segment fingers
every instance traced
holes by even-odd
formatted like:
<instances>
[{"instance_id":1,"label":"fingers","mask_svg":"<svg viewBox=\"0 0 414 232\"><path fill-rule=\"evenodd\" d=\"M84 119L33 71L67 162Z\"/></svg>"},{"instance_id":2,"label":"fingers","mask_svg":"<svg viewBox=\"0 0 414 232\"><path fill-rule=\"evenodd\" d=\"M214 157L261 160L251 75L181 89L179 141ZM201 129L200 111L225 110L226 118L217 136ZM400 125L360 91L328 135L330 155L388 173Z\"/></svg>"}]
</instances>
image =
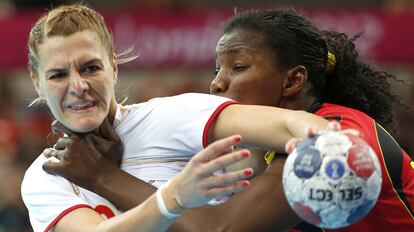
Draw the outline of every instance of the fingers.
<instances>
[{"instance_id":1,"label":"fingers","mask_svg":"<svg viewBox=\"0 0 414 232\"><path fill-rule=\"evenodd\" d=\"M84 138L86 139L88 143L91 147L95 147L99 145L102 141L103 142L101 137L96 136L98 135L92 134L87 134Z\"/></svg>"},{"instance_id":2,"label":"fingers","mask_svg":"<svg viewBox=\"0 0 414 232\"><path fill-rule=\"evenodd\" d=\"M85 136L85 138L87 141L89 145L89 149L90 149L95 152L99 154L101 153L96 149L97 144L98 146L98 141L96 139L97 137L96 136L92 134L89 134Z\"/></svg>"},{"instance_id":3,"label":"fingers","mask_svg":"<svg viewBox=\"0 0 414 232\"><path fill-rule=\"evenodd\" d=\"M328 128L328 130L337 131L341 130L341 125L336 121L330 121L328 124L327 130Z\"/></svg>"},{"instance_id":4,"label":"fingers","mask_svg":"<svg viewBox=\"0 0 414 232\"><path fill-rule=\"evenodd\" d=\"M342 131L345 133L350 134L361 138L363 137L361 133L360 132L360 131L353 129L347 129Z\"/></svg>"},{"instance_id":5,"label":"fingers","mask_svg":"<svg viewBox=\"0 0 414 232\"><path fill-rule=\"evenodd\" d=\"M285 146L285 150L288 154L292 153L294 149L301 140L302 139L297 138L293 138L291 139L287 142Z\"/></svg>"},{"instance_id":6,"label":"fingers","mask_svg":"<svg viewBox=\"0 0 414 232\"><path fill-rule=\"evenodd\" d=\"M337 131L341 130L341 126L339 122L335 121L331 121L328 123L327 130L332 131ZM307 136L310 137L311 137L317 134L318 132L318 130L313 126L309 126L307 129Z\"/></svg>"},{"instance_id":7,"label":"fingers","mask_svg":"<svg viewBox=\"0 0 414 232\"><path fill-rule=\"evenodd\" d=\"M42 166L43 170L50 174L57 174L59 169L61 169L62 165L60 162L48 161L49 162L45 162Z\"/></svg>"},{"instance_id":8,"label":"fingers","mask_svg":"<svg viewBox=\"0 0 414 232\"><path fill-rule=\"evenodd\" d=\"M307 127L307 135L308 137L312 137L312 136L316 135L317 131L317 130L314 126L311 126Z\"/></svg>"},{"instance_id":9,"label":"fingers","mask_svg":"<svg viewBox=\"0 0 414 232\"><path fill-rule=\"evenodd\" d=\"M204 165L203 173L200 175L204 176L208 176L211 175L215 172L221 170L230 165L233 164L237 163L239 161L249 157L250 155L250 151L246 149L242 149L244 150L234 151L234 152L223 155L212 160L205 164Z\"/></svg>"},{"instance_id":10,"label":"fingers","mask_svg":"<svg viewBox=\"0 0 414 232\"><path fill-rule=\"evenodd\" d=\"M230 185L212 188L208 190L206 194L208 198L219 198L217 197L225 196L231 194L236 193L246 188L250 185L250 182L247 180L242 180L244 181L239 181L235 183Z\"/></svg>"},{"instance_id":11,"label":"fingers","mask_svg":"<svg viewBox=\"0 0 414 232\"><path fill-rule=\"evenodd\" d=\"M62 123L57 120L54 120L52 123L51 127L53 132L56 133L60 131L61 132L65 133L65 134L70 136L74 134L74 132L73 132L62 124Z\"/></svg>"},{"instance_id":12,"label":"fingers","mask_svg":"<svg viewBox=\"0 0 414 232\"><path fill-rule=\"evenodd\" d=\"M241 142L242 139L240 135L234 135L227 137L227 138L216 141L200 152L196 154L193 158L193 162L206 162L229 151L232 151L234 146L235 145Z\"/></svg>"},{"instance_id":13,"label":"fingers","mask_svg":"<svg viewBox=\"0 0 414 232\"><path fill-rule=\"evenodd\" d=\"M57 159L57 160L61 160L63 159L64 151L65 150L57 150L52 148L48 148L44 150L42 154L46 157L49 158L53 157Z\"/></svg>"},{"instance_id":14,"label":"fingers","mask_svg":"<svg viewBox=\"0 0 414 232\"><path fill-rule=\"evenodd\" d=\"M56 171L62 167L62 163L59 161L61 160L63 156L63 152L57 151L53 149L49 148L43 152L43 155L47 157L48 158L46 162L42 165L43 170L51 174L56 174Z\"/></svg>"},{"instance_id":15,"label":"fingers","mask_svg":"<svg viewBox=\"0 0 414 232\"><path fill-rule=\"evenodd\" d=\"M207 178L203 181L205 183L203 183L206 188L213 188L222 187L226 186L237 185L244 180L251 177L252 176L254 172L252 168L246 168L246 169L230 172L214 175L211 176Z\"/></svg>"},{"instance_id":16,"label":"fingers","mask_svg":"<svg viewBox=\"0 0 414 232\"><path fill-rule=\"evenodd\" d=\"M100 137L113 141L119 140L119 137L114 128L107 116L97 130L94 131L94 134Z\"/></svg>"},{"instance_id":17,"label":"fingers","mask_svg":"<svg viewBox=\"0 0 414 232\"><path fill-rule=\"evenodd\" d=\"M72 139L67 137L60 137L57 141L55 145L52 147L57 150L62 150L66 148L67 147L69 147L72 142Z\"/></svg>"},{"instance_id":18,"label":"fingers","mask_svg":"<svg viewBox=\"0 0 414 232\"><path fill-rule=\"evenodd\" d=\"M329 122L328 126L328 130L335 131L340 131L341 129L341 124L336 121L332 121L330 122ZM346 133L351 134L355 136L362 137L361 133L357 130L353 129L347 129L343 130L343 133Z\"/></svg>"}]
</instances>

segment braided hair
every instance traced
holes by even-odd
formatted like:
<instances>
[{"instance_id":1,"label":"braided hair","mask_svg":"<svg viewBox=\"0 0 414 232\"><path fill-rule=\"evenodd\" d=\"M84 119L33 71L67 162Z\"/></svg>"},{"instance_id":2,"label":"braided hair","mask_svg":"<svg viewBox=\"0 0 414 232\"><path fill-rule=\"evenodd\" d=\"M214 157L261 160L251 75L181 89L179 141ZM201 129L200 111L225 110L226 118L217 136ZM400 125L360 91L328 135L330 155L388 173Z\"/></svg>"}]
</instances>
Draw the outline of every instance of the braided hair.
<instances>
[{"instance_id":1,"label":"braided hair","mask_svg":"<svg viewBox=\"0 0 414 232\"><path fill-rule=\"evenodd\" d=\"M238 29L254 31L263 37L264 45L272 50L278 66L283 69L288 69L302 64L308 70L308 80L311 87L308 94L316 98L320 101L347 106L364 112L373 118L391 133L395 133L395 125L393 115L393 106L400 103L400 98L391 89L390 80L396 81L395 76L360 59L354 43L355 38L349 38L346 34L333 31L321 31L307 19L292 9L282 9L278 10L254 10L236 14L225 23L222 33L228 33ZM333 54L336 61L334 65L328 61L328 53Z\"/></svg>"}]
</instances>

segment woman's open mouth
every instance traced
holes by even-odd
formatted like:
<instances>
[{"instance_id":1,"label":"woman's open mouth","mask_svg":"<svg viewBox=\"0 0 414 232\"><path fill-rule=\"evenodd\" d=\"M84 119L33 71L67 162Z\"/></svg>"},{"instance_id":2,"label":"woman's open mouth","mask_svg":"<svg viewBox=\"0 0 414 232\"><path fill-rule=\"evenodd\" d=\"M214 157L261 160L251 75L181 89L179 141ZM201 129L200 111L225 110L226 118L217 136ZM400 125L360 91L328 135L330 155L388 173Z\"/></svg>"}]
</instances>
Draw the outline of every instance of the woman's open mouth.
<instances>
[{"instance_id":1,"label":"woman's open mouth","mask_svg":"<svg viewBox=\"0 0 414 232\"><path fill-rule=\"evenodd\" d=\"M96 101L88 101L86 102L80 102L68 105L67 108L68 108L72 111L77 111L75 112L83 111L87 111L92 108L96 105Z\"/></svg>"}]
</instances>

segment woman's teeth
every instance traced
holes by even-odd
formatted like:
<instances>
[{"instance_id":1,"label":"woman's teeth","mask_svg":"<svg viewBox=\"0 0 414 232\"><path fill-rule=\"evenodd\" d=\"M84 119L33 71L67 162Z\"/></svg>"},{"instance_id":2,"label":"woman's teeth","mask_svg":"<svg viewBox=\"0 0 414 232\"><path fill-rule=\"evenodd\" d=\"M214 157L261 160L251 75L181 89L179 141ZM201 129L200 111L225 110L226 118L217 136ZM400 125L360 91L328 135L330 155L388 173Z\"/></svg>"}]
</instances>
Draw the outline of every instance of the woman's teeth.
<instances>
[{"instance_id":1,"label":"woman's teeth","mask_svg":"<svg viewBox=\"0 0 414 232\"><path fill-rule=\"evenodd\" d=\"M94 102L89 102L91 103L74 104L69 107L70 108L76 110L80 110L88 108L93 106L94 104Z\"/></svg>"}]
</instances>

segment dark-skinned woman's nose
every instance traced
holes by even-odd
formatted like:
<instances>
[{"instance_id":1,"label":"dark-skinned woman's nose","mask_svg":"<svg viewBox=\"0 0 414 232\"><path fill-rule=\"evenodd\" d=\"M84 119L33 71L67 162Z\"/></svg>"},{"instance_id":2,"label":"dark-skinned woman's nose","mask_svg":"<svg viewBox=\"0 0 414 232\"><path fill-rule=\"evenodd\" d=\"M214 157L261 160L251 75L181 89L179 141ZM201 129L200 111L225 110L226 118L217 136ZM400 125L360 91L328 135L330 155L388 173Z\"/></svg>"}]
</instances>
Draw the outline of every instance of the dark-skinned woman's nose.
<instances>
[{"instance_id":1,"label":"dark-skinned woman's nose","mask_svg":"<svg viewBox=\"0 0 414 232\"><path fill-rule=\"evenodd\" d=\"M213 94L218 94L226 92L228 88L228 83L224 78L220 78L217 76L212 82L210 86L210 93Z\"/></svg>"}]
</instances>

